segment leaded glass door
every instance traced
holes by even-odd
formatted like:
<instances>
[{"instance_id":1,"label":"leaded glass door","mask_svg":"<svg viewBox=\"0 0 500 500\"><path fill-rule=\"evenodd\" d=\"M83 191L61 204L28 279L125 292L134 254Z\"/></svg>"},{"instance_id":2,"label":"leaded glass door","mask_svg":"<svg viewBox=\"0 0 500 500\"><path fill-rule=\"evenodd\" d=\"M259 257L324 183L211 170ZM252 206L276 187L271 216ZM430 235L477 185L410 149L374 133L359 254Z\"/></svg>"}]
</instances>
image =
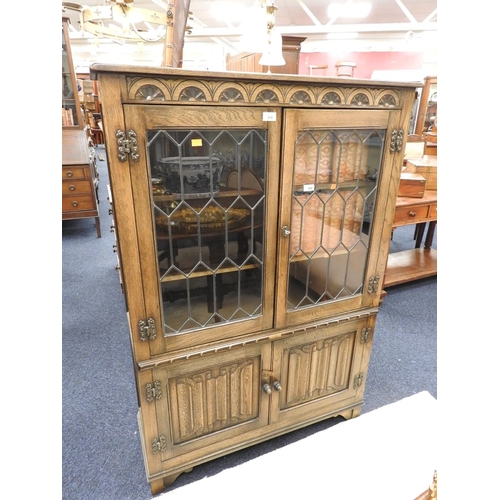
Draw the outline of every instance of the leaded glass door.
<instances>
[{"instance_id":1,"label":"leaded glass door","mask_svg":"<svg viewBox=\"0 0 500 500\"><path fill-rule=\"evenodd\" d=\"M380 238L376 223L377 198L382 172L383 156L388 153L387 131L391 111L361 111L339 110L335 111L287 110L285 114L283 185L289 187L283 197L280 209L279 278L277 309L277 326L284 326L302 322L307 314L312 320L374 303L368 296L367 282L370 275L376 276L377 256L370 251L374 238Z\"/></svg>"},{"instance_id":2,"label":"leaded glass door","mask_svg":"<svg viewBox=\"0 0 500 500\"><path fill-rule=\"evenodd\" d=\"M128 115L138 135L138 143L144 143L146 154L131 171L144 169L148 175L136 175L134 196L139 204L147 204L151 222L138 221L141 258L143 268L146 309L155 309L162 322L155 329L165 340L160 352L200 342L200 332L206 342L272 327L273 297L275 229L268 235L268 225L276 226L276 206L268 201L277 198L279 141L270 146L270 136L278 137L279 113L274 121L263 120L262 110L249 108L244 109L184 107L155 107L147 113L140 113L141 106L134 106ZM146 272L147 268L156 270L154 277ZM137 215L144 213L138 206Z\"/></svg>"}]
</instances>

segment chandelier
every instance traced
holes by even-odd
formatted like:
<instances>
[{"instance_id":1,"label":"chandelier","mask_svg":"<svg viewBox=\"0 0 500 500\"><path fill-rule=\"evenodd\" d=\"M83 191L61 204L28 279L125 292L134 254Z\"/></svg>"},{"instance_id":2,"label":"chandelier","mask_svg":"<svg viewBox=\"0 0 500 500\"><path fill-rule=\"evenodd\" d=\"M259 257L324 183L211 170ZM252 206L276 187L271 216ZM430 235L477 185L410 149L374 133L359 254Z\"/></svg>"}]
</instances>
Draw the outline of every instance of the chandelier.
<instances>
[{"instance_id":1,"label":"chandelier","mask_svg":"<svg viewBox=\"0 0 500 500\"><path fill-rule=\"evenodd\" d=\"M162 12L133 6L133 0L105 0L103 5L90 7L68 2L62 2L63 12L68 9L80 12L80 22L82 30L97 37L106 37L114 39L136 42L158 42L166 36L167 26L172 25L173 19L173 5L160 0L152 0L158 5L164 8Z\"/></svg>"},{"instance_id":2,"label":"chandelier","mask_svg":"<svg viewBox=\"0 0 500 500\"><path fill-rule=\"evenodd\" d=\"M274 4L274 0L257 0L254 5L250 8L245 21L241 25L242 33L241 43L245 50L263 53L258 63L263 66L280 66L286 64L282 54L282 35L276 30L275 23L275 12L277 8Z\"/></svg>"}]
</instances>

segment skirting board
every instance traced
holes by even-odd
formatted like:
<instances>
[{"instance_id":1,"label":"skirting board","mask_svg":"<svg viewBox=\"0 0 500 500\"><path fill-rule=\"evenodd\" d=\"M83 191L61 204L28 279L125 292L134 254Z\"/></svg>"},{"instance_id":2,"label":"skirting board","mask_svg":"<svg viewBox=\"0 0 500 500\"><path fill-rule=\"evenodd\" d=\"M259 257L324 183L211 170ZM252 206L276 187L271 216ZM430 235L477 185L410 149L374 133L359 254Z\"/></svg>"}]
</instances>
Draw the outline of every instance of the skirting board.
<instances>
[{"instance_id":1,"label":"skirting board","mask_svg":"<svg viewBox=\"0 0 500 500\"><path fill-rule=\"evenodd\" d=\"M377 499L392 500L413 500L431 485L437 465L435 446L436 441L437 401L425 391L336 425L303 439L217 474L164 493L157 497L163 500L178 500L236 498L240 500L260 498L281 498L359 500Z\"/></svg>"}]
</instances>

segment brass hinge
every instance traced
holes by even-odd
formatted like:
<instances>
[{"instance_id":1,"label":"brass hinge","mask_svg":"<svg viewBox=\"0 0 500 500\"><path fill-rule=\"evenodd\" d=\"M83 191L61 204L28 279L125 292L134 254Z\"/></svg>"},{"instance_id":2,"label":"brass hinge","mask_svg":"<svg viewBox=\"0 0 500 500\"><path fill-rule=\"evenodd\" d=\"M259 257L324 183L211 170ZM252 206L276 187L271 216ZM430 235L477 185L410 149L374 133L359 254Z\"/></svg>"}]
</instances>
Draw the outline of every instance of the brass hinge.
<instances>
[{"instance_id":1,"label":"brass hinge","mask_svg":"<svg viewBox=\"0 0 500 500\"><path fill-rule=\"evenodd\" d=\"M354 377L354 384L353 382L354 389L356 389L362 385L363 381L363 373L360 373Z\"/></svg>"},{"instance_id":2,"label":"brass hinge","mask_svg":"<svg viewBox=\"0 0 500 500\"><path fill-rule=\"evenodd\" d=\"M379 276L377 275L375 276L370 276L369 280L368 291L367 289L368 294L376 293L378 290L379 280Z\"/></svg>"},{"instance_id":3,"label":"brass hinge","mask_svg":"<svg viewBox=\"0 0 500 500\"><path fill-rule=\"evenodd\" d=\"M151 317L147 321L143 320L139 320L138 324L140 337L140 340L144 342L147 340L154 340L156 337L156 327L155 322Z\"/></svg>"},{"instance_id":4,"label":"brass hinge","mask_svg":"<svg viewBox=\"0 0 500 500\"><path fill-rule=\"evenodd\" d=\"M366 327L362 329L360 340L360 343L364 343L368 342L372 329L368 327Z\"/></svg>"},{"instance_id":5,"label":"brass hinge","mask_svg":"<svg viewBox=\"0 0 500 500\"><path fill-rule=\"evenodd\" d=\"M137 135L133 130L129 130L127 133L128 138L126 138L125 132L119 129L116 133L117 142L118 146L118 157L121 162L127 162L127 155L130 154L131 159L137 163L139 157L137 143Z\"/></svg>"},{"instance_id":6,"label":"brass hinge","mask_svg":"<svg viewBox=\"0 0 500 500\"><path fill-rule=\"evenodd\" d=\"M165 436L161 436L157 439L152 440L152 450L153 454L156 454L160 452L160 451L163 452L167 450L167 444Z\"/></svg>"},{"instance_id":7,"label":"brass hinge","mask_svg":"<svg viewBox=\"0 0 500 500\"><path fill-rule=\"evenodd\" d=\"M161 399L162 393L161 389L161 385L159 381L155 381L154 384L149 384L151 383L146 384L146 398L148 402L152 402L155 398L157 400Z\"/></svg>"},{"instance_id":8,"label":"brass hinge","mask_svg":"<svg viewBox=\"0 0 500 500\"><path fill-rule=\"evenodd\" d=\"M391 136L390 153L399 152L402 150L404 132L403 128L399 130L393 130Z\"/></svg>"}]
</instances>

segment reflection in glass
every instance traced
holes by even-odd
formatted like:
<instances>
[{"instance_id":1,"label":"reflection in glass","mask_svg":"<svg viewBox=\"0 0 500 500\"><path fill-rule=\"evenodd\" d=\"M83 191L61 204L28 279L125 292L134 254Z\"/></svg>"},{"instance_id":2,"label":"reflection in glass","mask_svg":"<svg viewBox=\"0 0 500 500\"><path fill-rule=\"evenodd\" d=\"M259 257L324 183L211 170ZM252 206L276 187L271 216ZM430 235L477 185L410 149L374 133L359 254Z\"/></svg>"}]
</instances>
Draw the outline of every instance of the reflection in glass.
<instances>
[{"instance_id":1,"label":"reflection in glass","mask_svg":"<svg viewBox=\"0 0 500 500\"><path fill-rule=\"evenodd\" d=\"M362 292L371 228L373 208L377 187L379 170L381 163L385 132L380 130L366 130L314 129L300 132L295 145L293 193L291 211L290 255L289 262L288 310L353 296Z\"/></svg>"},{"instance_id":2,"label":"reflection in glass","mask_svg":"<svg viewBox=\"0 0 500 500\"><path fill-rule=\"evenodd\" d=\"M148 154L154 210L159 276L163 303L165 335L197 329L216 323L220 324L262 315L263 241L265 198L265 170L266 130L232 130L195 130L187 131L161 130L148 132Z\"/></svg>"}]
</instances>

